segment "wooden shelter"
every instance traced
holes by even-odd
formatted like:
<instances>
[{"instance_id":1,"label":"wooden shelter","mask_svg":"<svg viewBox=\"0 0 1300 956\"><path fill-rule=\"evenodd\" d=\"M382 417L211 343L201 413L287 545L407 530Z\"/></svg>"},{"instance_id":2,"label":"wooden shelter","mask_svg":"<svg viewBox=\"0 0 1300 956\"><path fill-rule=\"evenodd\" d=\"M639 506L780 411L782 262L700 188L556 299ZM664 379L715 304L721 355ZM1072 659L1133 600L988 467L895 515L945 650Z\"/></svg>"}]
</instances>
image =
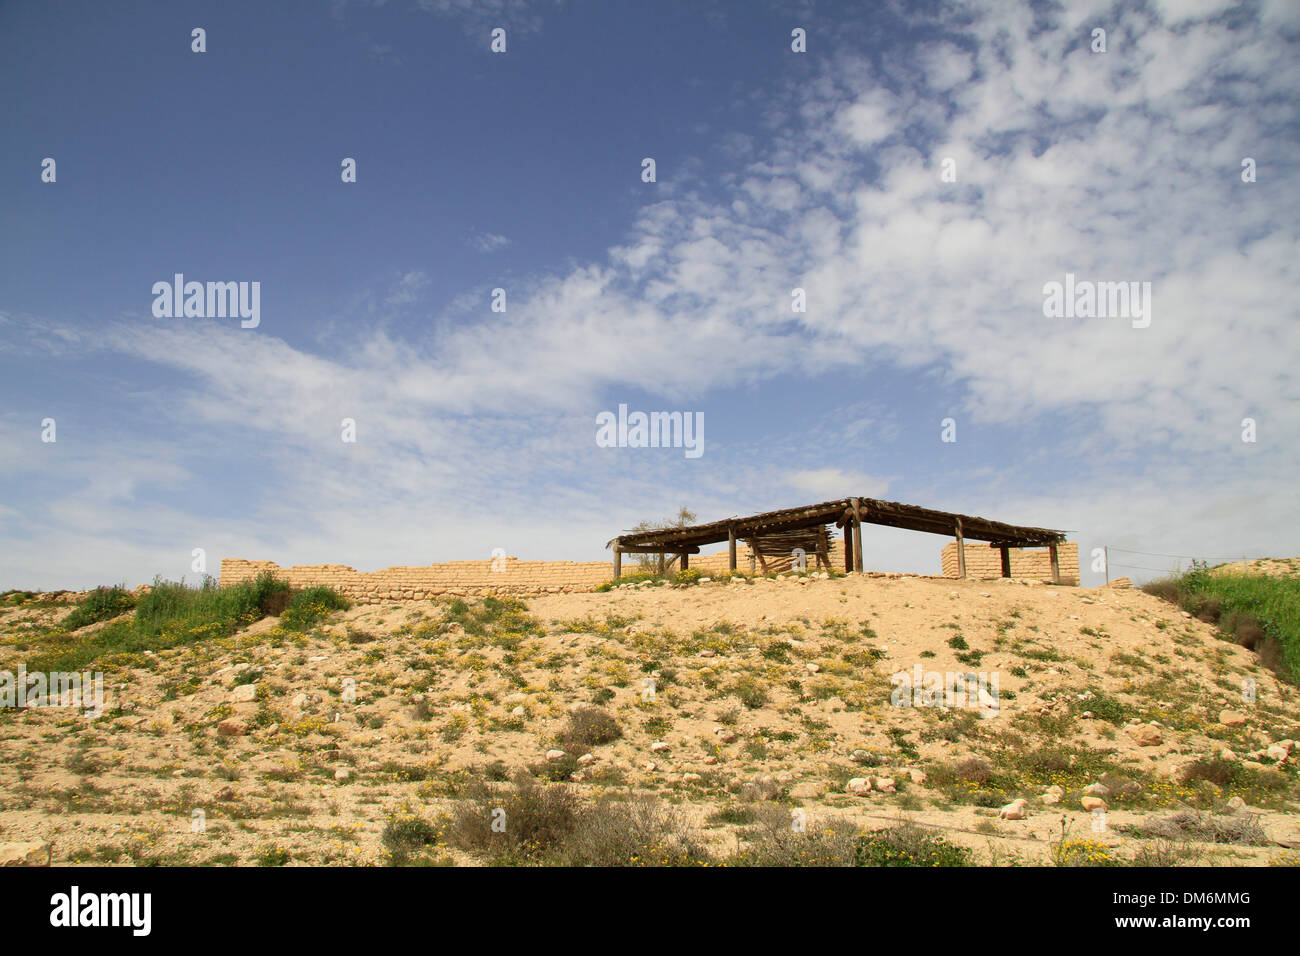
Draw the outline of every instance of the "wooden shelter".
<instances>
[{"instance_id":1,"label":"wooden shelter","mask_svg":"<svg viewBox=\"0 0 1300 956\"><path fill-rule=\"evenodd\" d=\"M974 516L958 514L876 499L854 497L744 517L734 517L706 524L624 533L605 544L613 550L614 579L621 576L621 555L628 552L679 555L682 569L689 568L689 554L699 554L703 545L725 542L729 544L729 569L737 570L737 540L745 540L766 570L788 570L791 551L799 547L829 568L829 526L843 528L845 572L862 571L862 524L875 524L956 537L959 577L966 577L964 540L982 540L1001 550L1002 577L1010 577L1010 548L1045 547L1049 549L1053 581L1060 582L1057 546L1066 539L1065 531L1013 525ZM771 554L775 568L765 560ZM784 547L784 564L778 557Z\"/></svg>"}]
</instances>

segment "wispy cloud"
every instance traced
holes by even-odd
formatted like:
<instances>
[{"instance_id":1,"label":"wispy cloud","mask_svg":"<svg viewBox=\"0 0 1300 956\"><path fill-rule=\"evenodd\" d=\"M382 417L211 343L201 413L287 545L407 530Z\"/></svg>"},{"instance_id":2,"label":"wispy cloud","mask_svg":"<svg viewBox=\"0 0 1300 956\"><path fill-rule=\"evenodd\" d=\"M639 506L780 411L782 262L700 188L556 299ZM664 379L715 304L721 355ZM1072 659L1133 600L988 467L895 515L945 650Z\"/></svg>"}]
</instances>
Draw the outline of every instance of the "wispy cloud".
<instances>
[{"instance_id":1,"label":"wispy cloud","mask_svg":"<svg viewBox=\"0 0 1300 956\"><path fill-rule=\"evenodd\" d=\"M472 234L466 241L473 248L482 253L489 253L503 249L511 244L511 240L505 236L489 232Z\"/></svg>"},{"instance_id":2,"label":"wispy cloud","mask_svg":"<svg viewBox=\"0 0 1300 956\"><path fill-rule=\"evenodd\" d=\"M509 312L404 336L359 318L347 350L326 359L273 334L174 322L110 322L92 337L47 321L39 340L80 355L100 351L185 374L187 384L158 418L266 438L261 463L276 475L237 522L168 522L251 555L340 560L331 543L346 540L354 563L461 557L502 545L513 553L576 557L618 525L674 509L685 492L702 518L815 497L876 494L1024 521L1120 538L1134 527L1178 539L1195 516L1200 540L1286 545L1296 517L1287 499L1300 465L1300 337L1294 89L1300 88L1293 5L1271 2L1221 21L1227 3L1163 4L1121 11L1106 3L1055 10L1010 4L938 9L931 39L884 53L880 68L846 51L771 96L769 139L736 133L733 167L644 207L607 253L512 287ZM840 420L837 445L810 428L774 455L768 436L740 442L709 424L711 452L689 473L679 460L639 458L636 470L594 446L592 417L612 391L635 390L677 405L780 377L812 382L843 369L922 379L948 391L963 437L976 425L1038 429L1030 455L1072 463L1046 492L1010 456L971 490L935 438L922 447L916 429L938 433L940 415L922 411L923 425L847 395L826 414ZM1041 287L1069 272L1095 280L1151 280L1156 304L1149 329L1110 319L1045 319ZM125 452L152 462L157 447L89 445L74 473L114 528L130 526L141 474L113 487L93 484L94 467L114 467ZM821 466L810 454L868 441L907 443L881 478L872 462ZM483 19L535 16L532 5L423 0L429 12ZM415 305L432 280L419 270L376 284L374 299L396 309ZM893 558L932 569L938 544L923 536ZM49 506L59 546L93 548ZM1265 445L1244 448L1237 433L1243 416L1258 417ZM505 236L478 232L465 241L482 253L506 249ZM1087 48L1092 24L1104 24L1113 41L1104 55ZM1261 164L1258 183L1242 183L1239 162L1250 155ZM339 442L341 418L358 421L357 445ZM624 494L608 513L598 505L614 482ZM791 311L793 288L805 290L807 312ZM193 471L181 454L172 478ZM12 468L43 468L24 455ZM957 181L940 176L949 158Z\"/></svg>"}]
</instances>

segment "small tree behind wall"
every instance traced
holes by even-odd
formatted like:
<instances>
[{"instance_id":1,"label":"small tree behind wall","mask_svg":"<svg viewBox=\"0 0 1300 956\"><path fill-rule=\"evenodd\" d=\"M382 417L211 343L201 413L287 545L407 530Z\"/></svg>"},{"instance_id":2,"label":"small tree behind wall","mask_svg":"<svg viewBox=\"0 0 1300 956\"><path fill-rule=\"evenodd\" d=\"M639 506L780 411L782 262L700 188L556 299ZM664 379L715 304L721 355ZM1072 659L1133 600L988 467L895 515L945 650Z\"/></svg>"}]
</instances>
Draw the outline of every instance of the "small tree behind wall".
<instances>
[{"instance_id":1,"label":"small tree behind wall","mask_svg":"<svg viewBox=\"0 0 1300 956\"><path fill-rule=\"evenodd\" d=\"M632 532L638 532L686 527L695 523L697 519L696 514L683 505L675 517L656 521L644 520L629 530ZM632 556L638 568L643 571L655 571L658 567L659 556L655 554L640 553Z\"/></svg>"}]
</instances>

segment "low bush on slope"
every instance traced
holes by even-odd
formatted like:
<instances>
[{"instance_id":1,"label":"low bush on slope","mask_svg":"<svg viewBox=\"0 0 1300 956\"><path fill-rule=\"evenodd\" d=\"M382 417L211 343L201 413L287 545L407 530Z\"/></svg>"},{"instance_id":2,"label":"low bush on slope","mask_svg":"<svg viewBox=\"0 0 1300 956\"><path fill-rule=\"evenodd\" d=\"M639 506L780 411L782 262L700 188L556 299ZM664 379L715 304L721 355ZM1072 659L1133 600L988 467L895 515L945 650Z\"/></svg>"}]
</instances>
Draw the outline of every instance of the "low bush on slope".
<instances>
[{"instance_id":1,"label":"low bush on slope","mask_svg":"<svg viewBox=\"0 0 1300 956\"><path fill-rule=\"evenodd\" d=\"M88 634L78 634L66 625L37 639L26 665L29 671L76 671L112 656L160 650L203 640L226 637L267 615L280 612L281 625L290 630L304 630L337 609L347 609L349 602L330 588L312 588L292 593L287 584L267 572L250 581L220 588L210 576L197 588L179 582L155 581L152 590L137 599L133 617L119 616L105 627ZM98 597L94 606L101 608L112 600Z\"/></svg>"},{"instance_id":2,"label":"low bush on slope","mask_svg":"<svg viewBox=\"0 0 1300 956\"><path fill-rule=\"evenodd\" d=\"M1300 576L1284 576L1217 570L1195 561L1191 570L1181 575L1147 583L1142 590L1176 604L1201 620L1217 625L1225 635L1259 654L1262 663L1290 682L1300 681Z\"/></svg>"}]
</instances>

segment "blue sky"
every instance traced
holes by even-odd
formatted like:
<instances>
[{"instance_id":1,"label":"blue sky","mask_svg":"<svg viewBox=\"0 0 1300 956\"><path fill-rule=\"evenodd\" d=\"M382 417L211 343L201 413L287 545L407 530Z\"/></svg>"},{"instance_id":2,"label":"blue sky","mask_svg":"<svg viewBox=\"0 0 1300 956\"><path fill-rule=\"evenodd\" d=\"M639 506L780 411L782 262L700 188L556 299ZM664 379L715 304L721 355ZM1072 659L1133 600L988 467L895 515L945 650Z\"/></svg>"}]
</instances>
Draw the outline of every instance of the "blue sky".
<instances>
[{"instance_id":1,"label":"blue sky","mask_svg":"<svg viewBox=\"0 0 1300 956\"><path fill-rule=\"evenodd\" d=\"M1081 546L1221 557L1297 554L1300 456L1296 101L1300 20L1294 3L844 4L343 0L331 3L0 4L5 144L0 160L0 587L75 587L189 574L192 549L203 548L214 573L222 556L374 567L489 556L495 547L526 559L599 559L617 531L688 505L704 520L857 494L1069 530ZM1043 316L1043 286L1070 272L1088 280L1152 282L1152 322ZM179 271L189 280L260 282L260 321L153 317L151 286ZM706 451L596 447L596 415L619 407L704 414ZM866 562L877 569L937 572L942 538L870 529ZM357 183L340 182L342 158L357 159ZM493 28L506 29L506 53L488 50ZM793 287L806 289L808 312L791 312ZM192 28L206 29L207 52L191 52ZM641 182L642 158L656 159L657 182ZM492 289L506 289L507 312L490 311ZM793 28L807 30L807 53L791 51ZM356 420L357 442L340 440L342 418ZM1242 158L1256 160L1257 182L1241 181ZM1107 30L1106 53L1090 50L1094 28ZM57 161L57 181L41 182L43 158ZM1244 417L1256 419L1257 441L1241 441ZM57 441L41 441L45 418L56 420ZM958 441L939 440L950 416Z\"/></svg>"}]
</instances>

